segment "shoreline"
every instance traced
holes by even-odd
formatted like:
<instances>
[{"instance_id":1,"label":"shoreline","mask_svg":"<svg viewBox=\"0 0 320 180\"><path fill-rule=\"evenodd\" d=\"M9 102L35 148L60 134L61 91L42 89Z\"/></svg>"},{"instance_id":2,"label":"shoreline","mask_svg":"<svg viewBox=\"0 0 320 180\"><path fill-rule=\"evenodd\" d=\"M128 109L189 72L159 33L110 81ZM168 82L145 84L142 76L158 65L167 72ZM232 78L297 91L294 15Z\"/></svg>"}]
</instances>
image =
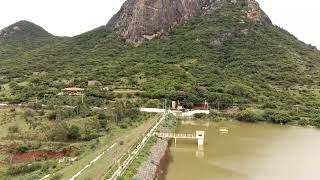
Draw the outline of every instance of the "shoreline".
<instances>
[{"instance_id":1,"label":"shoreline","mask_svg":"<svg viewBox=\"0 0 320 180\"><path fill-rule=\"evenodd\" d=\"M157 140L156 142L151 148L149 152L149 155L146 161L142 163L135 174L132 179L135 180L164 180L167 170L168 165L172 160L170 155L170 151L169 146L170 148L171 143L170 139L158 138L157 136ZM166 119L164 124L160 127L160 131L163 132L174 132L177 127L177 122L176 118L172 116L168 116Z\"/></svg>"},{"instance_id":2,"label":"shoreline","mask_svg":"<svg viewBox=\"0 0 320 180\"><path fill-rule=\"evenodd\" d=\"M141 164L141 165L138 169L136 174L133 176L133 180L151 180L158 179L156 178L159 171L159 166L160 168L164 161L163 158L165 157L168 150L169 142L169 140L165 139L157 138L157 142L151 147L150 152L150 153L147 160Z\"/></svg>"},{"instance_id":3,"label":"shoreline","mask_svg":"<svg viewBox=\"0 0 320 180\"><path fill-rule=\"evenodd\" d=\"M164 155L162 157L160 161L160 163L157 168L157 170L154 176L154 180L165 180L166 178L167 173L168 169L168 167L171 161L173 160L171 154L170 156L171 151L170 153L170 148L172 141L168 140L168 144Z\"/></svg>"}]
</instances>

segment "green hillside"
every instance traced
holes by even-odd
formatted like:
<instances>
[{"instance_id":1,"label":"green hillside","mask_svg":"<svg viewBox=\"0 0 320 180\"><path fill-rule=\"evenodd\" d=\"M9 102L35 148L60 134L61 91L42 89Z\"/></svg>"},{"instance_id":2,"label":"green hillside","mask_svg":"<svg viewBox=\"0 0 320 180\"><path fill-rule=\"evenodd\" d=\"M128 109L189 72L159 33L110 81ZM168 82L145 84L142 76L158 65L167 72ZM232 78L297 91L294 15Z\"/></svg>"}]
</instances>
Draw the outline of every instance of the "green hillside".
<instances>
[{"instance_id":1,"label":"green hillside","mask_svg":"<svg viewBox=\"0 0 320 180\"><path fill-rule=\"evenodd\" d=\"M0 60L5 58L18 56L27 51L42 47L57 40L62 38L56 37L49 33L41 27L33 23L26 21L20 21L16 23L7 27L0 31Z\"/></svg>"},{"instance_id":2,"label":"green hillside","mask_svg":"<svg viewBox=\"0 0 320 180\"><path fill-rule=\"evenodd\" d=\"M126 44L121 38L106 27L101 27L76 37L28 52L21 56L0 61L0 83L10 86L10 96L0 94L0 101L7 101L16 103L28 101L32 98L46 94L56 94L62 87L77 86L86 88L88 80L99 80L103 85L122 88L136 88L143 91L134 95L142 98L179 100L184 106L188 107L206 100L210 103L212 107L226 108L234 106L264 111L263 115L251 111L254 120L260 120L260 115L265 119L279 123L292 122L302 124L317 124L320 113L320 81L320 52L313 47L305 44L281 28L274 26L255 23L245 17L243 10L248 7L242 3L226 3L222 8L206 15L194 19L172 31L168 36L153 40L136 48ZM95 94L95 98L106 97L98 95L100 92Z\"/></svg>"}]
</instances>

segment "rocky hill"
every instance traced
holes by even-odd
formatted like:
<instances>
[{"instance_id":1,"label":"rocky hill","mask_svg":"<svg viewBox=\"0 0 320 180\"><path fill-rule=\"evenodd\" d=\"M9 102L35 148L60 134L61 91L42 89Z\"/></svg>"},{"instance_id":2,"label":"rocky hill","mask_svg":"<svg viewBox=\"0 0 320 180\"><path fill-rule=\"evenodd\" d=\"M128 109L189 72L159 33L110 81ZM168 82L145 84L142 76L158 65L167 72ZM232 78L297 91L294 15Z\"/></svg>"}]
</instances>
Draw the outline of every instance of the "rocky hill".
<instances>
[{"instance_id":1,"label":"rocky hill","mask_svg":"<svg viewBox=\"0 0 320 180\"><path fill-rule=\"evenodd\" d=\"M18 55L23 53L27 51L42 47L60 38L58 38L49 33L41 27L31 22L25 21L20 21L5 28L0 31L0 58L10 57Z\"/></svg>"},{"instance_id":2,"label":"rocky hill","mask_svg":"<svg viewBox=\"0 0 320 180\"><path fill-rule=\"evenodd\" d=\"M138 97L146 101L170 99L177 100L185 107L191 107L196 104L208 101L212 107L227 108L235 105L241 109L254 109L260 113L248 117L257 120L268 120L280 123L292 123L320 125L320 52L313 47L302 42L283 29L273 25L268 17L254 0L222 0L210 1L164 0L160 1L154 0L128 0L121 9L107 25L81 35L27 52L18 57L12 57L8 60L0 61L0 85L11 82L12 96L8 97L0 95L0 101L6 101L14 103L27 102L38 96L48 95L48 102L53 101L49 99L50 94L54 99L61 88L72 85L87 88L87 81L94 80L101 82L104 86L139 89L140 91L130 96L124 95L124 98ZM103 105L103 100L112 95L97 91L88 92L86 102L93 106ZM260 114L267 114L263 119ZM135 47L129 43L140 46ZM121 98L121 94L116 97Z\"/></svg>"},{"instance_id":3,"label":"rocky hill","mask_svg":"<svg viewBox=\"0 0 320 180\"><path fill-rule=\"evenodd\" d=\"M168 34L169 31L195 17L209 14L213 14L224 5L229 2L226 0L151 0L127 0L117 14L108 22L107 26L109 26L123 37L129 42L137 46L146 40L150 40L156 37L158 37L164 34ZM265 13L260 8L259 4L254 0L247 0L246 4L245 13L248 19L265 24L271 24L271 21ZM242 5L236 1L238 0L232 0L231 3Z\"/></svg>"}]
</instances>

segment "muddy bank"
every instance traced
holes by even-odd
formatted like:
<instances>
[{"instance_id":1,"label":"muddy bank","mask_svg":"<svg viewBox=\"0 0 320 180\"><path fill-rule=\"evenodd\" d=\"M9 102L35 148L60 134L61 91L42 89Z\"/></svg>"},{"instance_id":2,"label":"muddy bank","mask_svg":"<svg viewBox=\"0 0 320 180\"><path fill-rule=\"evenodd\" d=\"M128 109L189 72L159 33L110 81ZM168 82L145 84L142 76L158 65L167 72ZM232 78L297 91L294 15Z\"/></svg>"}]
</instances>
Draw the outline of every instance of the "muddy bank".
<instances>
[{"instance_id":1,"label":"muddy bank","mask_svg":"<svg viewBox=\"0 0 320 180\"><path fill-rule=\"evenodd\" d=\"M172 157L170 153L170 148L169 148L171 144L172 141L168 141L170 142L168 143L167 148L163 157L161 158L160 163L157 167L156 174L155 172L154 180L165 180L166 178L166 176L168 168L169 163L172 161Z\"/></svg>"}]
</instances>

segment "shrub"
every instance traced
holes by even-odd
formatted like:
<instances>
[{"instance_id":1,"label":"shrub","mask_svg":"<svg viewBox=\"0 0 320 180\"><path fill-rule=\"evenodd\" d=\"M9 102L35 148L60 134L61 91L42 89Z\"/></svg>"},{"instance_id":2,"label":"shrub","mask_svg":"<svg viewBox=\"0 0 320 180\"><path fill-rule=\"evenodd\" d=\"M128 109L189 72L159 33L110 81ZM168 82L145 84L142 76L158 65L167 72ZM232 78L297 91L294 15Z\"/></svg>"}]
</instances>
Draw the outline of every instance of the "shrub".
<instances>
[{"instance_id":1,"label":"shrub","mask_svg":"<svg viewBox=\"0 0 320 180\"><path fill-rule=\"evenodd\" d=\"M29 108L25 111L25 116L28 117L33 117L33 110Z\"/></svg>"},{"instance_id":2,"label":"shrub","mask_svg":"<svg viewBox=\"0 0 320 180\"><path fill-rule=\"evenodd\" d=\"M10 175L15 175L27 173L35 171L41 168L42 167L40 163L34 163L32 164L28 164L17 166L12 166L7 169L7 174Z\"/></svg>"},{"instance_id":3,"label":"shrub","mask_svg":"<svg viewBox=\"0 0 320 180\"><path fill-rule=\"evenodd\" d=\"M17 149L18 152L24 153L28 151L29 151L29 146L27 145L20 145Z\"/></svg>"},{"instance_id":4,"label":"shrub","mask_svg":"<svg viewBox=\"0 0 320 180\"><path fill-rule=\"evenodd\" d=\"M237 96L246 97L250 98L255 96L255 94L254 90L250 87L243 84L233 84L227 87L227 92L232 95Z\"/></svg>"},{"instance_id":5,"label":"shrub","mask_svg":"<svg viewBox=\"0 0 320 180\"><path fill-rule=\"evenodd\" d=\"M128 125L124 123L122 123L121 125L120 123L120 128L125 129L129 128L128 127Z\"/></svg>"},{"instance_id":6,"label":"shrub","mask_svg":"<svg viewBox=\"0 0 320 180\"><path fill-rule=\"evenodd\" d=\"M97 133L91 133L87 135L83 138L83 140L88 141L99 138L101 136Z\"/></svg>"},{"instance_id":7,"label":"shrub","mask_svg":"<svg viewBox=\"0 0 320 180\"><path fill-rule=\"evenodd\" d=\"M262 116L261 116L257 113L253 111L249 110L243 110L245 111L241 111L238 116L237 118L239 121L248 122L255 122L260 121L262 120Z\"/></svg>"},{"instance_id":8,"label":"shrub","mask_svg":"<svg viewBox=\"0 0 320 180\"><path fill-rule=\"evenodd\" d=\"M264 114L264 118L267 120L277 124L286 124L291 121L291 119L288 113L279 111L277 110L266 110Z\"/></svg>"},{"instance_id":9,"label":"shrub","mask_svg":"<svg viewBox=\"0 0 320 180\"><path fill-rule=\"evenodd\" d=\"M17 125L12 125L14 126L9 126L8 130L10 134L11 132L11 134L18 133L20 131L19 128L19 126Z\"/></svg>"},{"instance_id":10,"label":"shrub","mask_svg":"<svg viewBox=\"0 0 320 180\"><path fill-rule=\"evenodd\" d=\"M51 120L56 120L57 114L56 112L51 112L50 114L49 112L48 119Z\"/></svg>"},{"instance_id":11,"label":"shrub","mask_svg":"<svg viewBox=\"0 0 320 180\"><path fill-rule=\"evenodd\" d=\"M116 179L118 180L124 180L125 178L121 176Z\"/></svg>"},{"instance_id":12,"label":"shrub","mask_svg":"<svg viewBox=\"0 0 320 180\"><path fill-rule=\"evenodd\" d=\"M52 180L61 180L63 175L61 174L56 174L52 176L51 179Z\"/></svg>"},{"instance_id":13,"label":"shrub","mask_svg":"<svg viewBox=\"0 0 320 180\"><path fill-rule=\"evenodd\" d=\"M199 119L203 118L207 115L205 113L198 113L193 116L197 119Z\"/></svg>"},{"instance_id":14,"label":"shrub","mask_svg":"<svg viewBox=\"0 0 320 180\"><path fill-rule=\"evenodd\" d=\"M33 109L38 110L42 108L42 105L39 103L31 103L27 105L29 108Z\"/></svg>"},{"instance_id":15,"label":"shrub","mask_svg":"<svg viewBox=\"0 0 320 180\"><path fill-rule=\"evenodd\" d=\"M106 127L107 129L107 123L108 123L106 119L99 119L99 121L100 127L105 129Z\"/></svg>"},{"instance_id":16,"label":"shrub","mask_svg":"<svg viewBox=\"0 0 320 180\"><path fill-rule=\"evenodd\" d=\"M107 116L105 112L100 112L98 115L98 119L101 120L107 119Z\"/></svg>"},{"instance_id":17,"label":"shrub","mask_svg":"<svg viewBox=\"0 0 320 180\"><path fill-rule=\"evenodd\" d=\"M42 110L38 112L39 114L39 116L44 116L45 115L45 111L43 110Z\"/></svg>"},{"instance_id":18,"label":"shrub","mask_svg":"<svg viewBox=\"0 0 320 180\"><path fill-rule=\"evenodd\" d=\"M67 136L69 140L76 140L80 139L81 135L80 132L79 127L78 127L74 125L72 125L68 130L68 134Z\"/></svg>"},{"instance_id":19,"label":"shrub","mask_svg":"<svg viewBox=\"0 0 320 180\"><path fill-rule=\"evenodd\" d=\"M273 102L268 102L264 103L262 107L264 108L268 108L273 109L277 108L277 104L276 104Z\"/></svg>"}]
</instances>

